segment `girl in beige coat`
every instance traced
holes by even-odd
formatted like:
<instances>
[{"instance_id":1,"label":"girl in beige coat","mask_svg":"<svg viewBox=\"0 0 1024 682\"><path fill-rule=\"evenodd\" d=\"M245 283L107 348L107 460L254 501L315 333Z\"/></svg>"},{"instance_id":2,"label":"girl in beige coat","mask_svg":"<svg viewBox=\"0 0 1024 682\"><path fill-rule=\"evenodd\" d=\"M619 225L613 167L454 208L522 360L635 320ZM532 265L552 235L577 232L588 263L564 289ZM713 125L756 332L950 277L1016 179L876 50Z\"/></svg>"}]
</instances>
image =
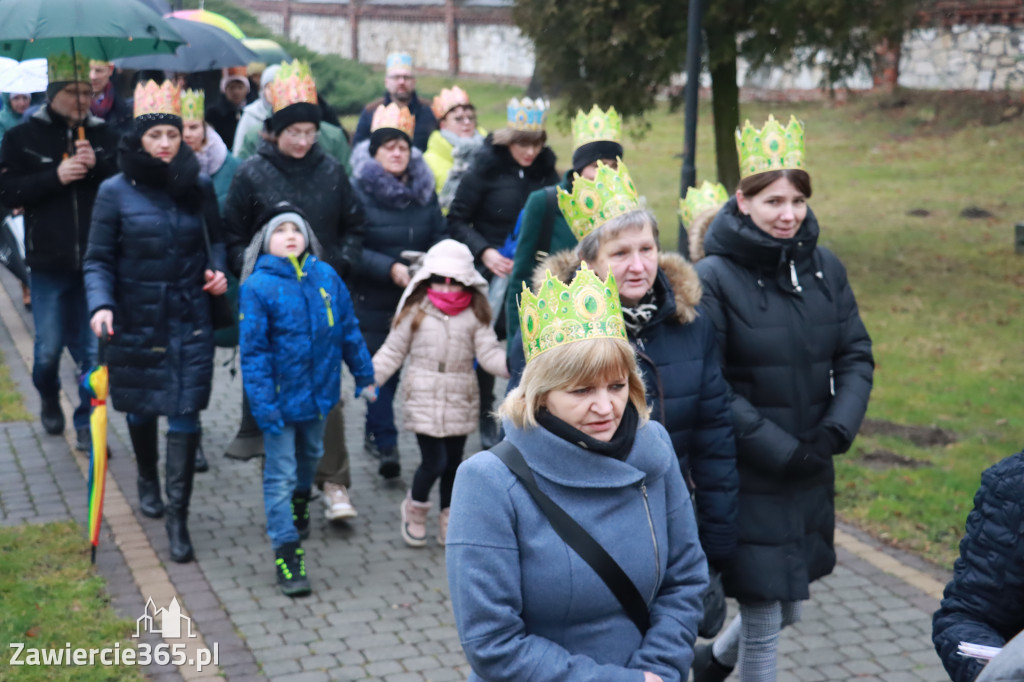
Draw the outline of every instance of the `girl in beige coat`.
<instances>
[{"instance_id":1,"label":"girl in beige coat","mask_svg":"<svg viewBox=\"0 0 1024 682\"><path fill-rule=\"evenodd\" d=\"M416 434L421 453L421 463L414 475L412 486L401 506L401 536L408 545L418 547L426 545L426 516L430 508L429 495L434 482L440 479L440 522L438 542L444 544L455 472L461 462L467 435L477 429L479 414L479 392L474 366L474 357L484 370L497 376L508 377L504 345L498 341L490 322L490 309L487 299L487 283L474 267L472 254L464 244L450 239L441 241L430 249L404 292L388 337L373 358L376 385L382 385L408 360L402 379L404 428Z\"/></svg>"}]
</instances>

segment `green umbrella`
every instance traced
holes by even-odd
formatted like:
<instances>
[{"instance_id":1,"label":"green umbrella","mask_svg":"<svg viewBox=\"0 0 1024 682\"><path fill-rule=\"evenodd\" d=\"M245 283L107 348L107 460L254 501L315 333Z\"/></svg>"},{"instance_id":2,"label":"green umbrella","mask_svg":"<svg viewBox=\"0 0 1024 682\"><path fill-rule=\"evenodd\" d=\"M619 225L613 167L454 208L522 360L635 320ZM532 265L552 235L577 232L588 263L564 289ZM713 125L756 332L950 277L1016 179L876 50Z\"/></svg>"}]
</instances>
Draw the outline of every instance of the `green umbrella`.
<instances>
[{"instance_id":1,"label":"green umbrella","mask_svg":"<svg viewBox=\"0 0 1024 682\"><path fill-rule=\"evenodd\" d=\"M33 58L46 58L52 54L79 53L95 59L110 61L117 58L145 54L172 53L186 41L155 12L137 0L0 0L0 55L21 61Z\"/></svg>"}]
</instances>

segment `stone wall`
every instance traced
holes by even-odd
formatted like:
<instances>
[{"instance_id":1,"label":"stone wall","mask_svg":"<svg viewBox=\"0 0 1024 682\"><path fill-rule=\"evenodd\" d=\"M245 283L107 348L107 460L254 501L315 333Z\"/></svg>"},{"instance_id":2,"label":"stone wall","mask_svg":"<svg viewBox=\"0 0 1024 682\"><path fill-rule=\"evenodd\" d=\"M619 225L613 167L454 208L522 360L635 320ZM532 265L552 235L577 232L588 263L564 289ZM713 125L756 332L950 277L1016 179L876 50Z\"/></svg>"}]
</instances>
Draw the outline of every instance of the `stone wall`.
<instances>
[{"instance_id":1,"label":"stone wall","mask_svg":"<svg viewBox=\"0 0 1024 682\"><path fill-rule=\"evenodd\" d=\"M460 70L466 73L499 75L504 77L528 79L532 76L535 58L532 42L521 33L516 26L484 25L458 25L458 33Z\"/></svg>"},{"instance_id":2,"label":"stone wall","mask_svg":"<svg viewBox=\"0 0 1024 682\"><path fill-rule=\"evenodd\" d=\"M350 23L347 17L332 17L293 13L291 17L291 39L314 51L324 54L335 54L350 58L352 52Z\"/></svg>"},{"instance_id":3,"label":"stone wall","mask_svg":"<svg viewBox=\"0 0 1024 682\"><path fill-rule=\"evenodd\" d=\"M363 18L359 22L359 60L364 63L377 64L384 64L389 53L399 51L411 53L417 69L440 71L447 71L449 64L449 52L446 25L442 22L414 22Z\"/></svg>"},{"instance_id":4,"label":"stone wall","mask_svg":"<svg viewBox=\"0 0 1024 682\"><path fill-rule=\"evenodd\" d=\"M919 29L908 33L904 40L900 65L899 85L911 88L954 90L1024 90L1024 28L994 25L955 25L948 28L935 28Z\"/></svg>"}]
</instances>

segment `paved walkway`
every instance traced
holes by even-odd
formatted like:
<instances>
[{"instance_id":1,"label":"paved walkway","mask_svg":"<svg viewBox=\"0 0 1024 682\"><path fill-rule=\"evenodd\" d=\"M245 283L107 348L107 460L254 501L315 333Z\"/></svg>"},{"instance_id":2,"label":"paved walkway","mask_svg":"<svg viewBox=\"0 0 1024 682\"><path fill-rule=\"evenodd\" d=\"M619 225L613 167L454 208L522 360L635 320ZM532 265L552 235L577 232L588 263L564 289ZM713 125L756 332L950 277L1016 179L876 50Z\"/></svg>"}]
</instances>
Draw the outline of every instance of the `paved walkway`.
<instances>
[{"instance_id":1,"label":"paved walkway","mask_svg":"<svg viewBox=\"0 0 1024 682\"><path fill-rule=\"evenodd\" d=\"M280 595L274 583L273 556L264 532L259 461L239 462L220 456L238 425L241 384L231 351L219 351L212 407L203 415L204 441L211 471L197 476L190 524L198 562L181 566L168 561L163 523L139 515L133 461L122 414L111 418L111 473L98 569L107 579L115 608L124 618L137 619L150 596L159 607L177 595L201 636L189 646L219 647L219 664L198 675L191 669L150 666L146 676L159 681L222 675L229 680L339 680L436 681L466 679L468 672L450 613L442 549L433 543L418 551L405 546L398 534L398 508L419 457L414 438L404 433L400 442L403 470L401 480L387 484L376 476L374 462L361 450L363 402L348 399L345 410L347 441L351 451L354 502L360 515L349 524L328 524L315 501L311 539L304 544L315 594L296 601ZM946 576L918 559L885 549L870 538L844 526L837 534L839 565L833 575L815 584L802 621L782 636L779 681L807 682L841 680L900 682L940 682L947 680L930 642L930 619ZM39 523L69 518L85 521L85 458L72 452L66 439L46 435L36 422L0 424L0 524ZM26 369L31 357L31 318L14 301L16 283L5 271L0 276L0 347L31 412L38 413L38 402ZM65 392L75 384L70 360L64 370ZM472 436L466 450L473 453L479 441Z\"/></svg>"}]
</instances>

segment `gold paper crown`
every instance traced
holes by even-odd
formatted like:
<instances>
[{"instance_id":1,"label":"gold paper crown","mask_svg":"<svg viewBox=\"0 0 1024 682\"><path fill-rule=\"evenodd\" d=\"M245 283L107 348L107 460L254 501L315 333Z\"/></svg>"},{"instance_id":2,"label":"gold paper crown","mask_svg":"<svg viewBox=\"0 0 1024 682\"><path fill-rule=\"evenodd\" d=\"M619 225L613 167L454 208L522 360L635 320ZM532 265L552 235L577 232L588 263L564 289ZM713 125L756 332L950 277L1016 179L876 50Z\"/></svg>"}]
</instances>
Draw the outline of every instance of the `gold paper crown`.
<instances>
[{"instance_id":1,"label":"gold paper crown","mask_svg":"<svg viewBox=\"0 0 1024 682\"><path fill-rule=\"evenodd\" d=\"M533 99L527 98L520 99L514 98L507 103L507 125L511 128L524 131L539 131L544 129L549 107L549 102L542 98Z\"/></svg>"},{"instance_id":2,"label":"gold paper crown","mask_svg":"<svg viewBox=\"0 0 1024 682\"><path fill-rule=\"evenodd\" d=\"M558 346L589 339L604 338L627 339L619 295L613 275L610 271L605 283L583 263L568 287L547 270L545 280L535 296L524 283L519 302L519 311L525 357L527 362L544 352Z\"/></svg>"},{"instance_id":3,"label":"gold paper crown","mask_svg":"<svg viewBox=\"0 0 1024 682\"><path fill-rule=\"evenodd\" d=\"M614 107L610 107L607 112L601 111L595 104L588 114L579 109L573 123L574 150L585 144L601 141L621 142L622 122Z\"/></svg>"},{"instance_id":4,"label":"gold paper crown","mask_svg":"<svg viewBox=\"0 0 1024 682\"><path fill-rule=\"evenodd\" d=\"M558 205L570 228L579 241L611 219L640 207L638 193L629 175L626 165L619 158L617 171L599 161L594 180L589 180L576 173L571 194L558 187Z\"/></svg>"},{"instance_id":5,"label":"gold paper crown","mask_svg":"<svg viewBox=\"0 0 1024 682\"><path fill-rule=\"evenodd\" d=\"M755 129L748 119L741 130L737 130L735 134L740 161L741 179L753 175L769 171L788 169L796 169L805 170L805 152L804 129L801 123L792 115L785 129L771 114L769 118L761 130Z\"/></svg>"},{"instance_id":6,"label":"gold paper crown","mask_svg":"<svg viewBox=\"0 0 1024 682\"><path fill-rule=\"evenodd\" d=\"M146 115L161 114L166 115L181 116L181 98L179 89L172 81L168 80L158 86L155 81L149 80L144 84L140 82L136 86L134 94L134 119Z\"/></svg>"},{"instance_id":7,"label":"gold paper crown","mask_svg":"<svg viewBox=\"0 0 1024 682\"><path fill-rule=\"evenodd\" d=\"M688 187L685 198L679 200L680 214L684 225L690 225L696 216L713 207L717 207L729 200L728 194L724 186L720 183L712 184L705 180L700 187Z\"/></svg>"},{"instance_id":8,"label":"gold paper crown","mask_svg":"<svg viewBox=\"0 0 1024 682\"><path fill-rule=\"evenodd\" d=\"M68 53L56 53L47 56L48 79L50 83L70 81L89 82L90 59L78 52L73 56Z\"/></svg>"},{"instance_id":9,"label":"gold paper crown","mask_svg":"<svg viewBox=\"0 0 1024 682\"><path fill-rule=\"evenodd\" d=\"M371 132L384 128L396 129L401 131L411 138L415 127L415 118L406 106L399 107L396 103L392 102L386 106L379 104L372 117L371 128Z\"/></svg>"},{"instance_id":10,"label":"gold paper crown","mask_svg":"<svg viewBox=\"0 0 1024 682\"><path fill-rule=\"evenodd\" d=\"M470 105L469 95L457 85L449 89L442 89L441 93L434 97L432 104L432 110L437 120L441 120L443 118L456 107Z\"/></svg>"},{"instance_id":11,"label":"gold paper crown","mask_svg":"<svg viewBox=\"0 0 1024 682\"><path fill-rule=\"evenodd\" d=\"M183 122L188 121L204 121L205 92L201 89L197 90L188 89L181 91L181 115Z\"/></svg>"},{"instance_id":12,"label":"gold paper crown","mask_svg":"<svg viewBox=\"0 0 1024 682\"><path fill-rule=\"evenodd\" d=\"M291 62L283 64L276 74L271 84L272 91L271 96L273 114L289 106L298 103L308 103L316 105L318 103L315 82L308 64L298 59Z\"/></svg>"}]
</instances>

